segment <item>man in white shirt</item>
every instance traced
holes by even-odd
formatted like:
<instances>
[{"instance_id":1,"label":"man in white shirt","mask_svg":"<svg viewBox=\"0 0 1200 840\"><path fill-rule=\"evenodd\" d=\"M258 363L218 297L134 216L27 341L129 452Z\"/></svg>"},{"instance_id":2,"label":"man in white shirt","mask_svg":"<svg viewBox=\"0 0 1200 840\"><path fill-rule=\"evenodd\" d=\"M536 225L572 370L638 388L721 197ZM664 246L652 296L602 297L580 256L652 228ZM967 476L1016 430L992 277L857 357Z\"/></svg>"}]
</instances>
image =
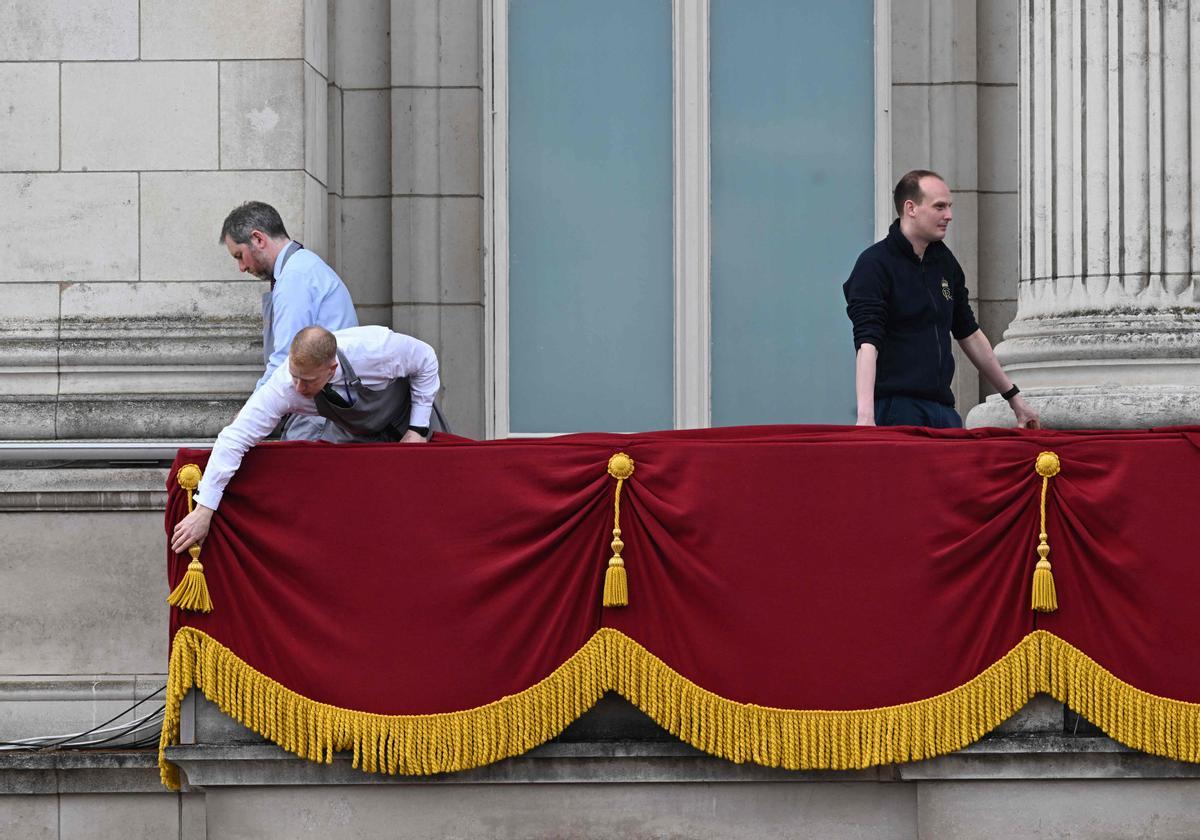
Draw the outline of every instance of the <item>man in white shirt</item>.
<instances>
[{"instance_id":1,"label":"man in white shirt","mask_svg":"<svg viewBox=\"0 0 1200 840\"><path fill-rule=\"evenodd\" d=\"M179 553L204 539L225 489L249 449L266 438L284 415L323 416L340 432L335 441L395 441L418 444L427 440L435 396L440 388L437 357L432 347L420 340L377 326L356 327L332 333L316 325L301 330L292 342L287 365L278 367L267 381L252 394L233 422L219 433L196 495L196 509L176 525L172 537L172 549Z\"/></svg>"},{"instance_id":2,"label":"man in white shirt","mask_svg":"<svg viewBox=\"0 0 1200 840\"><path fill-rule=\"evenodd\" d=\"M310 325L318 325L332 331L358 326L358 320L350 294L341 279L320 257L290 239L279 214L270 204L250 200L231 211L223 223L220 238L241 271L271 282L271 288L262 298L264 373L254 388L261 388L284 362L293 338L300 329ZM290 417L283 432L283 439L319 439L327 424L326 418L297 416Z\"/></svg>"}]
</instances>

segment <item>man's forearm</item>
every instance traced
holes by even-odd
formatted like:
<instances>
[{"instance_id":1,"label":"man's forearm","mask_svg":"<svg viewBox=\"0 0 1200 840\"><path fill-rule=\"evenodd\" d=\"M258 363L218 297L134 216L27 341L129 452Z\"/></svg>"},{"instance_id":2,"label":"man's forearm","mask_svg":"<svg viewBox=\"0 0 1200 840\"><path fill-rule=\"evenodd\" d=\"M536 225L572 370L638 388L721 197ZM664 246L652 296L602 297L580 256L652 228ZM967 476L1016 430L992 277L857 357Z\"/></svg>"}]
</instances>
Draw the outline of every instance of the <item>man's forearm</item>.
<instances>
[{"instance_id":1,"label":"man's forearm","mask_svg":"<svg viewBox=\"0 0 1200 840\"><path fill-rule=\"evenodd\" d=\"M1012 386L1012 381L1002 368L990 342L982 330L977 330L966 338L959 341L960 346L968 358L980 373L990 383L994 390L1001 393L1008 391Z\"/></svg>"},{"instance_id":2,"label":"man's forearm","mask_svg":"<svg viewBox=\"0 0 1200 840\"><path fill-rule=\"evenodd\" d=\"M869 343L862 343L856 355L855 386L858 424L874 425L874 393L878 352L876 347Z\"/></svg>"},{"instance_id":3,"label":"man's forearm","mask_svg":"<svg viewBox=\"0 0 1200 840\"><path fill-rule=\"evenodd\" d=\"M959 343L969 360L990 383L997 392L1004 394L1013 388L1013 382L1001 366L989 341L981 330L977 330ZM1016 417L1019 427L1034 429L1042 428L1038 413L1018 394L1009 397L1009 406Z\"/></svg>"}]
</instances>

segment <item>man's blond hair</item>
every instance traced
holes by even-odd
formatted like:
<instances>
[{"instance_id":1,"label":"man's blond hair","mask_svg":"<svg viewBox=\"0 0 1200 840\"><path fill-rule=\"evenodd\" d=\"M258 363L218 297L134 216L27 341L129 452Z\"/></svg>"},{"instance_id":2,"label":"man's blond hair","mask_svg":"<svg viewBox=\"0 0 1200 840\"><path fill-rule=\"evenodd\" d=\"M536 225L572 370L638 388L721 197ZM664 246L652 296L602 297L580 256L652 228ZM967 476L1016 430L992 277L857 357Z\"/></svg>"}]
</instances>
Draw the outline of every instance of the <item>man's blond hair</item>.
<instances>
[{"instance_id":1,"label":"man's blond hair","mask_svg":"<svg viewBox=\"0 0 1200 840\"><path fill-rule=\"evenodd\" d=\"M295 367L304 370L309 370L329 364L336 358L337 342L333 333L323 327L314 325L303 328L295 336L291 344L289 355Z\"/></svg>"}]
</instances>

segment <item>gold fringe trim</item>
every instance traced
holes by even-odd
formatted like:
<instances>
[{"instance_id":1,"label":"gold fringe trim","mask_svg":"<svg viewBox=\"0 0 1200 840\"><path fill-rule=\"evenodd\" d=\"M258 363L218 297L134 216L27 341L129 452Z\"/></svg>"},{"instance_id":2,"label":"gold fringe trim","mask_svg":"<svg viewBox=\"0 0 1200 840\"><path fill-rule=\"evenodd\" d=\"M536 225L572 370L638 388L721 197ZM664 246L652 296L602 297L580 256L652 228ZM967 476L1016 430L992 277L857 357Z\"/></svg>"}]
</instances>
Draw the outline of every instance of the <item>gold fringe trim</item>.
<instances>
[{"instance_id":1,"label":"gold fringe trim","mask_svg":"<svg viewBox=\"0 0 1200 840\"><path fill-rule=\"evenodd\" d=\"M248 666L229 649L195 628L182 628L173 639L159 758L163 784L177 790L179 771L165 759L165 748L178 743L180 702L193 686L238 722L302 758L329 764L337 751L353 751L353 766L368 772L419 775L465 770L521 754L553 737L595 704L607 689L620 693L673 735L706 752L731 761L791 769L853 769L932 758L968 746L1015 713L1038 692L1050 694L1130 748L1178 760L1200 763L1200 705L1151 695L1115 677L1080 650L1043 629L1030 634L1001 659L961 686L928 699L873 709L842 711L789 710L735 702L721 697L684 678L628 636L608 627L599 630L581 649L545 679L526 690L474 709L430 715L382 715L344 709L306 699Z\"/></svg>"}]
</instances>

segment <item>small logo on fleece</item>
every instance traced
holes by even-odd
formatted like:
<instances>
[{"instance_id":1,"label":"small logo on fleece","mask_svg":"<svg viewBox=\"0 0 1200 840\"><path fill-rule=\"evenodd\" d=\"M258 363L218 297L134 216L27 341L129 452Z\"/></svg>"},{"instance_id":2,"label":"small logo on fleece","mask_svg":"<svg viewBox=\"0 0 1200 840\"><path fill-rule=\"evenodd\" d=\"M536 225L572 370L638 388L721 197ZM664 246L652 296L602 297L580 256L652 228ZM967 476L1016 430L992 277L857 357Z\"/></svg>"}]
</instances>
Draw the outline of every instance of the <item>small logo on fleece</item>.
<instances>
[{"instance_id":1,"label":"small logo on fleece","mask_svg":"<svg viewBox=\"0 0 1200 840\"><path fill-rule=\"evenodd\" d=\"M952 300L952 295L951 290L949 284L944 277L941 280L941 289L943 297L947 300Z\"/></svg>"}]
</instances>

